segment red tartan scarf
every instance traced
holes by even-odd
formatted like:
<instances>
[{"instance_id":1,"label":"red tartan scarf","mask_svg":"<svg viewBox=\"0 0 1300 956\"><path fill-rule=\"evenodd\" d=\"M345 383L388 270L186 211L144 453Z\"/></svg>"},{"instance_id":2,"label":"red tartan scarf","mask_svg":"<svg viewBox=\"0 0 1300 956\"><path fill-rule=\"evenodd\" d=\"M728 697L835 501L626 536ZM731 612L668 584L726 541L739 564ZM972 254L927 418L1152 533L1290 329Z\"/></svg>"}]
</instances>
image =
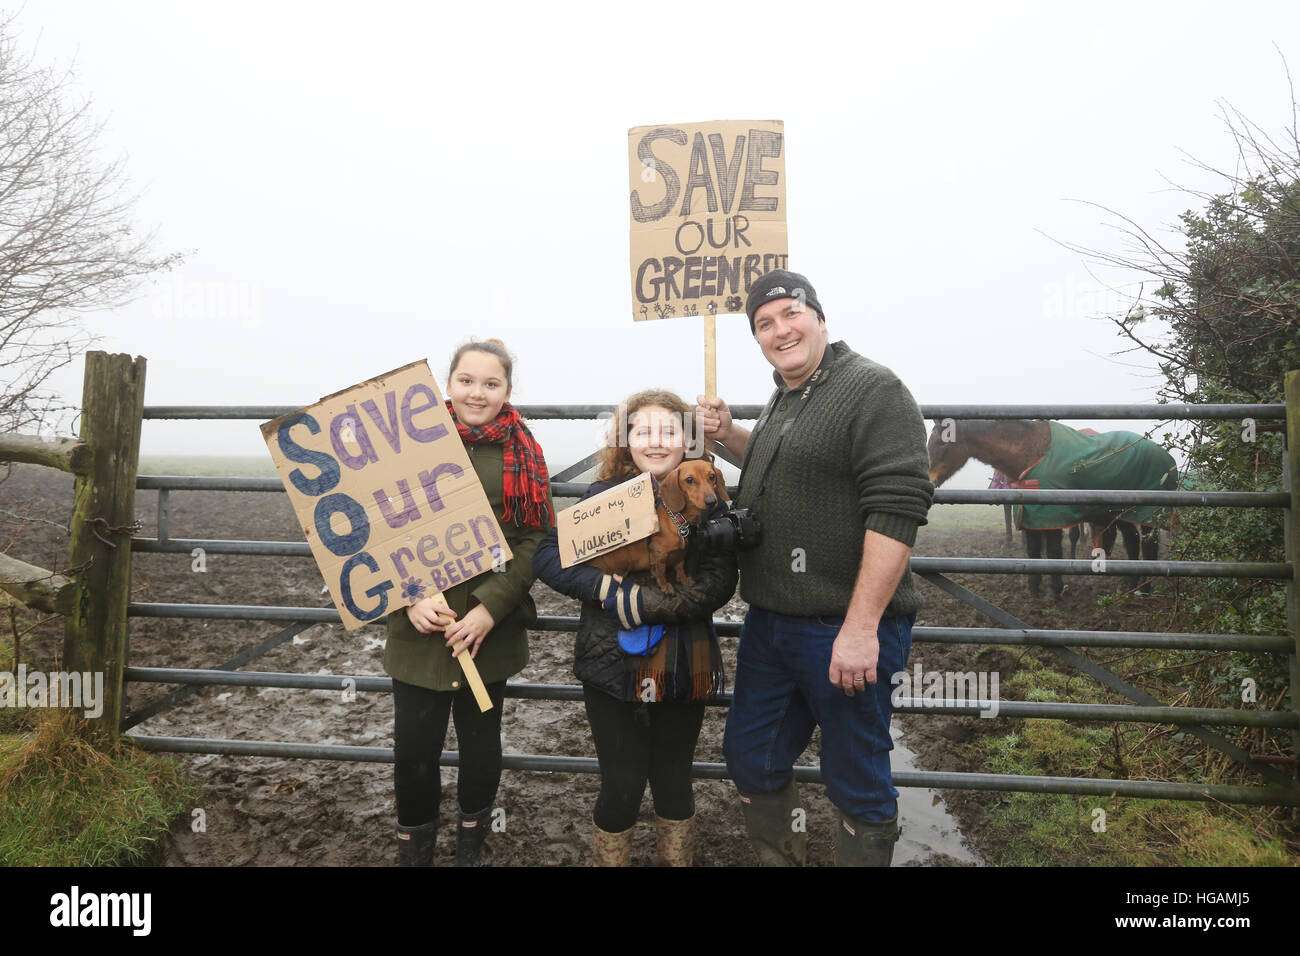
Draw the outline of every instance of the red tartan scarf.
<instances>
[{"instance_id":1,"label":"red tartan scarf","mask_svg":"<svg viewBox=\"0 0 1300 956\"><path fill-rule=\"evenodd\" d=\"M458 421L451 400L446 400L446 406L463 441L473 444L503 444L503 497L504 513L499 517L504 521L512 521L518 525L548 529L554 525L554 516L547 498L549 475L541 448L514 407L507 401L494 420L481 426L467 426Z\"/></svg>"}]
</instances>

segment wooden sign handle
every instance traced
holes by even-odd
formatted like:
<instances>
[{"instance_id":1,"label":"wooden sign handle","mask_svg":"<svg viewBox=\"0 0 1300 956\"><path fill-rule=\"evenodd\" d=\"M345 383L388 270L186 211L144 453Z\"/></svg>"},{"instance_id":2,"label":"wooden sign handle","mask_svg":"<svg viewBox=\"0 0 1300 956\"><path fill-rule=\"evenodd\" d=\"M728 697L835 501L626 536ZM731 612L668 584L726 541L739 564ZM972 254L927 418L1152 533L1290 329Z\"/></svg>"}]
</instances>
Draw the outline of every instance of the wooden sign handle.
<instances>
[{"instance_id":1,"label":"wooden sign handle","mask_svg":"<svg viewBox=\"0 0 1300 956\"><path fill-rule=\"evenodd\" d=\"M705 371L705 397L710 398L715 398L717 394L716 357L716 322L714 314L704 315L704 349Z\"/></svg>"},{"instance_id":2,"label":"wooden sign handle","mask_svg":"<svg viewBox=\"0 0 1300 956\"><path fill-rule=\"evenodd\" d=\"M468 650L457 657L465 677L482 712L492 709L493 705L492 701L481 678L474 660Z\"/></svg>"}]
</instances>

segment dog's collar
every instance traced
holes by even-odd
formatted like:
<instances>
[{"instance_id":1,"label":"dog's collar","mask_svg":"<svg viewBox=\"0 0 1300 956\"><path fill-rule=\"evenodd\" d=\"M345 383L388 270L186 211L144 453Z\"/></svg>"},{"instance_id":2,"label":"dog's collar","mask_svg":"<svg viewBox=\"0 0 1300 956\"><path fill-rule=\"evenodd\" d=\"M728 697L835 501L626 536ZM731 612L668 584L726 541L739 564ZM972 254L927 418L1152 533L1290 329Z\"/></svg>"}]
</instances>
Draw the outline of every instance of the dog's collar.
<instances>
[{"instance_id":1,"label":"dog's collar","mask_svg":"<svg viewBox=\"0 0 1300 956\"><path fill-rule=\"evenodd\" d=\"M672 519L681 538L686 539L690 533L690 527L684 516L676 512L665 503L656 488L655 500L656 506L662 506Z\"/></svg>"}]
</instances>

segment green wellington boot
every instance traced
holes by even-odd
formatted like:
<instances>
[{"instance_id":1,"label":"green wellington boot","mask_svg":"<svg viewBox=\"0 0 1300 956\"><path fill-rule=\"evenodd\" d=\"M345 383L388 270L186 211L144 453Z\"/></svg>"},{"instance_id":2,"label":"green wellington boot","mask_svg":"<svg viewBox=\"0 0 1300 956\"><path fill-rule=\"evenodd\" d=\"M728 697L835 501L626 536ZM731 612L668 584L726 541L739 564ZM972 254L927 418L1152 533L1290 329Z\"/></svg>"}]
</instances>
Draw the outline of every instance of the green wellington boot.
<instances>
[{"instance_id":1,"label":"green wellington boot","mask_svg":"<svg viewBox=\"0 0 1300 956\"><path fill-rule=\"evenodd\" d=\"M784 788L770 793L741 795L741 806L751 843L758 857L760 866L804 866L807 858L807 831L794 829L795 812L799 807L798 792L792 779Z\"/></svg>"},{"instance_id":2,"label":"green wellington boot","mask_svg":"<svg viewBox=\"0 0 1300 956\"><path fill-rule=\"evenodd\" d=\"M867 822L840 812L840 825L836 829L835 852L835 866L840 867L888 867L891 863L894 846L900 835L897 811L891 820L880 822Z\"/></svg>"}]
</instances>

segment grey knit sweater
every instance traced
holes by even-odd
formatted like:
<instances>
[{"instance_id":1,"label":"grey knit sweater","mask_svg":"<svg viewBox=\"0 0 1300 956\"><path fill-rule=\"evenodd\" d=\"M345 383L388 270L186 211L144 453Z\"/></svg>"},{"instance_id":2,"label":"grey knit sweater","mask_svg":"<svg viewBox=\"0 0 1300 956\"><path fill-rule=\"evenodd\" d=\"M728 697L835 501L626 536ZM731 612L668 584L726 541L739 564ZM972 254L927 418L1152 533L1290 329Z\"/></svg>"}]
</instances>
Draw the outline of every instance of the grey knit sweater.
<instances>
[{"instance_id":1,"label":"grey knit sweater","mask_svg":"<svg viewBox=\"0 0 1300 956\"><path fill-rule=\"evenodd\" d=\"M858 354L841 341L830 346L814 382L787 390L781 381L748 440L735 506L753 508L762 524L761 545L739 553L741 597L749 603L777 613L801 616L845 616L860 565L865 530L870 529L911 546L932 502L934 488L928 477L925 424L914 398L892 371ZM888 616L913 613L923 602L910 572L905 572L884 614ZM776 456L763 481L784 424L797 414Z\"/></svg>"}]
</instances>

